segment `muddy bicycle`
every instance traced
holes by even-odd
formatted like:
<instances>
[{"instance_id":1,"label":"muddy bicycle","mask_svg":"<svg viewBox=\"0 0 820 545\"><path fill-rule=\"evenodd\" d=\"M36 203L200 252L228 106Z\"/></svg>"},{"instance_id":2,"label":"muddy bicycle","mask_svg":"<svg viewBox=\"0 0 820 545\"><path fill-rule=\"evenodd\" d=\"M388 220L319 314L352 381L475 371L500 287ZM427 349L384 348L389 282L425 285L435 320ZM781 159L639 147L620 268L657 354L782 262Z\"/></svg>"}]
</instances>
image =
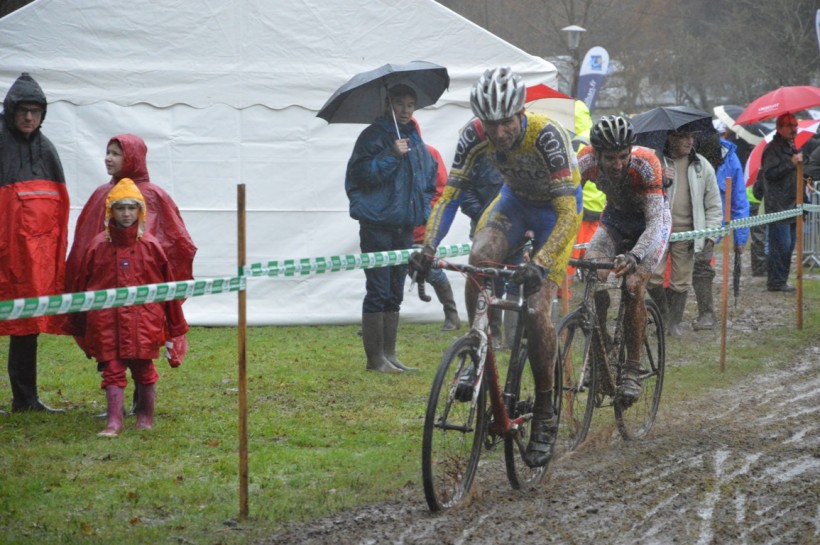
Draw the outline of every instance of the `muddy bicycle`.
<instances>
[{"instance_id":1,"label":"muddy bicycle","mask_svg":"<svg viewBox=\"0 0 820 545\"><path fill-rule=\"evenodd\" d=\"M422 448L422 469L425 497L431 511L438 511L452 507L464 499L470 491L483 450L494 450L503 442L507 476L512 488L519 489L540 483L546 474L547 466L530 468L526 462L526 443L535 397L534 380L528 364L527 343L523 319L518 319L503 390L491 336L490 311L518 312L520 317L529 310L526 301L519 293L518 301L506 300L494 294L495 280L512 276L516 266L482 267L456 264L435 260L433 267L469 274L468 281L480 281L473 320L469 332L454 341L444 354L432 384L425 415ZM560 367L556 365L553 395L553 407L560 422L562 385ZM462 377L473 372L472 386L465 387ZM419 295L424 299L423 284L419 284Z\"/></svg>"},{"instance_id":2,"label":"muddy bicycle","mask_svg":"<svg viewBox=\"0 0 820 545\"><path fill-rule=\"evenodd\" d=\"M560 322L557 331L559 365L562 369L563 383L563 410L559 428L558 447L561 451L573 450L585 440L597 409L613 408L619 434L626 440L643 438L650 432L656 417L660 401L665 369L665 343L664 326L658 306L650 299L646 300L647 319L640 357L640 378L642 389L640 397L630 403L624 403L616 394L626 359L624 322L625 298L635 296L627 291L623 278L601 283L597 271L613 269L613 260L572 260L568 263L576 268L585 282L583 298L578 308L566 315ZM608 328L600 328L594 294L601 288L621 293L615 318L607 320Z\"/></svg>"}]
</instances>

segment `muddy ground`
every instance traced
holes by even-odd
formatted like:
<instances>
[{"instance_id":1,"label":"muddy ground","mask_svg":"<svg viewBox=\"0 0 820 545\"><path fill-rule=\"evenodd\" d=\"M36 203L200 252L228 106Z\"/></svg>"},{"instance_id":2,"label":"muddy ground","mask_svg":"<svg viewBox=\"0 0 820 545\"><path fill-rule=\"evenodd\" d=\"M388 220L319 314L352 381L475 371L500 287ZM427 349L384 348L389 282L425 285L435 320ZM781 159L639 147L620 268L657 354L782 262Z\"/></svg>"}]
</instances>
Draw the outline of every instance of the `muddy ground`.
<instances>
[{"instance_id":1,"label":"muddy ground","mask_svg":"<svg viewBox=\"0 0 820 545\"><path fill-rule=\"evenodd\" d=\"M664 403L650 438L626 444L610 429L592 430L590 439L578 450L554 461L544 483L536 490L516 493L507 482L501 454L482 463L468 504L438 515L428 512L419 481L392 501L368 506L316 521L291 526L263 543L268 544L395 544L418 545L533 543L589 544L820 544L820 338L791 366L770 366L766 372L732 387L693 397L672 406ZM748 335L773 327L794 327L793 294L766 293L763 280L745 274L739 306L730 308L729 335ZM679 342L715 346L715 334L688 330ZM695 317L694 297L690 297L686 318ZM685 358L667 365L686 365Z\"/></svg>"}]
</instances>

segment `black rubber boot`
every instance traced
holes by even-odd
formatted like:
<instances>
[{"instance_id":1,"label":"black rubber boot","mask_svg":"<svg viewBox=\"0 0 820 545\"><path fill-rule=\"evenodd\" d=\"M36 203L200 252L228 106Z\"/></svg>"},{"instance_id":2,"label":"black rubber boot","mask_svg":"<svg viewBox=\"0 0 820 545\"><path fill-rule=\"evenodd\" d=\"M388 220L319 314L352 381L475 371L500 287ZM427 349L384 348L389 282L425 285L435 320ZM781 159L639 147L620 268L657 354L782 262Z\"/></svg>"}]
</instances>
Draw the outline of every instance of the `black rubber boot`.
<instances>
[{"instance_id":1,"label":"black rubber boot","mask_svg":"<svg viewBox=\"0 0 820 545\"><path fill-rule=\"evenodd\" d=\"M384 351L384 313L363 313L362 318L362 335L363 343L367 359L367 363L366 370L371 371L396 374L402 371L391 364L391 362L385 358Z\"/></svg>"},{"instance_id":2,"label":"black rubber boot","mask_svg":"<svg viewBox=\"0 0 820 545\"><path fill-rule=\"evenodd\" d=\"M698 316L693 325L693 330L697 331L704 330L712 330L715 326L714 305L713 300L712 279L704 277L693 277L693 286L696 298L698 309Z\"/></svg>"},{"instance_id":3,"label":"black rubber boot","mask_svg":"<svg viewBox=\"0 0 820 545\"><path fill-rule=\"evenodd\" d=\"M418 368L408 367L402 364L396 356L395 351L399 321L399 312L385 312L383 319L383 329L384 357L395 367L402 371L418 371Z\"/></svg>"},{"instance_id":4,"label":"black rubber boot","mask_svg":"<svg viewBox=\"0 0 820 545\"><path fill-rule=\"evenodd\" d=\"M445 321L440 331L455 331L461 328L461 323L450 283L439 286L434 286L435 292L439 301L442 305L444 311Z\"/></svg>"},{"instance_id":5,"label":"black rubber boot","mask_svg":"<svg viewBox=\"0 0 820 545\"><path fill-rule=\"evenodd\" d=\"M667 288L667 295L669 303L669 309L668 314L669 318L667 331L669 336L676 337L681 337L683 333L681 325L688 295L688 290L683 292L678 292Z\"/></svg>"},{"instance_id":6,"label":"black rubber boot","mask_svg":"<svg viewBox=\"0 0 820 545\"><path fill-rule=\"evenodd\" d=\"M12 412L33 411L38 411L54 413L64 413L64 410L52 409L41 402L38 397L37 378L37 334L21 336L11 336L9 345L8 372L13 395Z\"/></svg>"}]
</instances>

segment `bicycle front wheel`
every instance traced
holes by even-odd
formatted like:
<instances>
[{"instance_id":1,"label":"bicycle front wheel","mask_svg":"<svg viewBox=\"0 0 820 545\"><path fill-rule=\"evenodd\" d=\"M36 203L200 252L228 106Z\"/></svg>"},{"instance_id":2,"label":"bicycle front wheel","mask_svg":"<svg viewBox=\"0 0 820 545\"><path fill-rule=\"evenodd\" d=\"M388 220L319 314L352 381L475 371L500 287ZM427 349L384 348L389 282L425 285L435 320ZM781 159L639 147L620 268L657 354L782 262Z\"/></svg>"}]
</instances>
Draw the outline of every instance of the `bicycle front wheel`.
<instances>
[{"instance_id":1,"label":"bicycle front wheel","mask_svg":"<svg viewBox=\"0 0 820 545\"><path fill-rule=\"evenodd\" d=\"M475 402L455 400L455 393L459 378L468 367L477 363L477 353L474 347L475 340L466 336L456 340L444 354L433 382L425 415L422 450L422 469L425 498L431 511L440 511L451 507L463 500L469 491L476 472L486 429L486 387L482 383Z\"/></svg>"},{"instance_id":2,"label":"bicycle front wheel","mask_svg":"<svg viewBox=\"0 0 820 545\"><path fill-rule=\"evenodd\" d=\"M616 420L620 434L626 440L631 440L643 438L650 432L655 420L660 401L665 369L665 333L660 312L656 304L650 300L646 300L647 320L640 360L640 371L642 391L640 397L627 407L618 402L614 404Z\"/></svg>"},{"instance_id":3,"label":"bicycle front wheel","mask_svg":"<svg viewBox=\"0 0 820 545\"><path fill-rule=\"evenodd\" d=\"M535 386L533 376L528 361L527 343L523 343L518 352L518 356L510 370L505 393L508 414L510 419L515 419L528 414L532 414L535 397ZM526 464L512 433L518 433L524 442L528 440L531 420L527 420L519 426L518 431L505 434L505 457L508 479L513 489L520 489L540 484L543 480L547 470L547 466L531 468ZM553 391L553 407L560 422L560 369L556 367L555 387Z\"/></svg>"},{"instance_id":4,"label":"bicycle front wheel","mask_svg":"<svg viewBox=\"0 0 820 545\"><path fill-rule=\"evenodd\" d=\"M585 319L580 309L565 316L559 324L557 332L557 348L558 361L556 365L562 369L562 412L559 428L559 434L556 447L559 452L565 452L573 450L585 440L591 424L595 407L596 377L594 370L594 352L591 348L592 332L585 324Z\"/></svg>"}]
</instances>

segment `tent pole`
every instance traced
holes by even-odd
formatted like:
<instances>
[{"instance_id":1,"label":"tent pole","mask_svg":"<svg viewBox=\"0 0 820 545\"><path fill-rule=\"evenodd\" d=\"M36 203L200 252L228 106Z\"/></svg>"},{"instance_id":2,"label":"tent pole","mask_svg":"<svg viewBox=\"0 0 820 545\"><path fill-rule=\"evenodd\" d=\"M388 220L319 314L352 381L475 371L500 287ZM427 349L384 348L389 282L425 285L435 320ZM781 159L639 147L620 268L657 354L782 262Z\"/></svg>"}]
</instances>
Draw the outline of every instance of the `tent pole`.
<instances>
[{"instance_id":1,"label":"tent pole","mask_svg":"<svg viewBox=\"0 0 820 545\"><path fill-rule=\"evenodd\" d=\"M246 289L238 291L238 374L239 408L239 496L240 503L239 519L243 521L247 519L249 514L248 501L248 466L247 401L246 346L247 321L246 312ZM238 238L237 251L239 276L244 276L244 268L246 264L246 247L245 214L246 210L245 189L245 184L238 184L237 189L237 215L238 223L237 228Z\"/></svg>"}]
</instances>

